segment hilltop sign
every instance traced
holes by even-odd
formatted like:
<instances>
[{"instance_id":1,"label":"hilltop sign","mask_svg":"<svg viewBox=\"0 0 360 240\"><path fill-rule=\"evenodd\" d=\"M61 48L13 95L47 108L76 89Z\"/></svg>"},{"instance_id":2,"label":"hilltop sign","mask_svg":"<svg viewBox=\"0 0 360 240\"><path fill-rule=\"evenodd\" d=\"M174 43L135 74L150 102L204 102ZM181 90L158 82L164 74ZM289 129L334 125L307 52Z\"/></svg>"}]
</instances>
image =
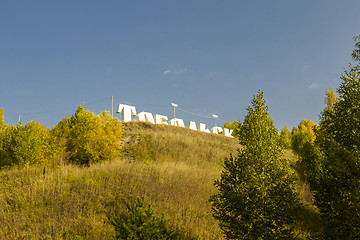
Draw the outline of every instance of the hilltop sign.
<instances>
[{"instance_id":1,"label":"hilltop sign","mask_svg":"<svg viewBox=\"0 0 360 240\"><path fill-rule=\"evenodd\" d=\"M168 121L168 117L163 115L156 114L154 115L148 112L140 112L138 115L136 112L136 108L133 106L122 104L118 104L117 113L122 113L122 121L127 122L132 121L132 116L136 116L136 121L148 122L154 124L163 124L175 126L184 127L185 129L185 125L183 119L175 118ZM221 134L228 137L232 137L232 130L225 128L218 127L216 126L210 129L206 129L206 124L200 122L197 127L196 122L190 121L187 126L188 129L204 132L210 133Z\"/></svg>"}]
</instances>

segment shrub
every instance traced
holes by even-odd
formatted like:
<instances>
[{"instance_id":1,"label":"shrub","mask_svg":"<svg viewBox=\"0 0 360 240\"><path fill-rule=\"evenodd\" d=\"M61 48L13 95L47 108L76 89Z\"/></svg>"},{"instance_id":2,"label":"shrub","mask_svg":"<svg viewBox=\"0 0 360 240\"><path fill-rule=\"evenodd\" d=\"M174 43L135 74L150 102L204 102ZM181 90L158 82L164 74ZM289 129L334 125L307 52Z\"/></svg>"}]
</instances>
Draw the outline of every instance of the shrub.
<instances>
[{"instance_id":1,"label":"shrub","mask_svg":"<svg viewBox=\"0 0 360 240\"><path fill-rule=\"evenodd\" d=\"M83 106L79 106L74 114L69 121L69 128L63 127L66 131L69 129L69 133L65 133L66 141L66 149L69 153L69 160L80 165L89 165L94 162L97 162L101 160L112 159L119 156L121 147L120 142L122 133L121 132L121 124L118 119L110 116L109 112L106 111L96 116L93 112L86 111Z\"/></svg>"},{"instance_id":2,"label":"shrub","mask_svg":"<svg viewBox=\"0 0 360 240\"><path fill-rule=\"evenodd\" d=\"M111 220L112 225L115 227L116 236L115 234L114 239L150 239L154 240L159 239L180 239L180 236L177 234L173 225L169 225L162 215L160 218L154 217L154 212L151 206L144 204L144 198L137 197L135 201L132 197L129 203L126 204L127 210L128 215L122 215L116 216L115 214Z\"/></svg>"},{"instance_id":3,"label":"shrub","mask_svg":"<svg viewBox=\"0 0 360 240\"><path fill-rule=\"evenodd\" d=\"M45 161L51 154L51 149L49 143L50 137L49 132L45 126L40 124L37 122L29 122L31 123L26 123L23 127L20 123L16 126L4 126L0 133L0 140L1 138L0 147L0 167L11 166L15 165L20 166L28 166L36 163L40 163Z\"/></svg>"}]
</instances>

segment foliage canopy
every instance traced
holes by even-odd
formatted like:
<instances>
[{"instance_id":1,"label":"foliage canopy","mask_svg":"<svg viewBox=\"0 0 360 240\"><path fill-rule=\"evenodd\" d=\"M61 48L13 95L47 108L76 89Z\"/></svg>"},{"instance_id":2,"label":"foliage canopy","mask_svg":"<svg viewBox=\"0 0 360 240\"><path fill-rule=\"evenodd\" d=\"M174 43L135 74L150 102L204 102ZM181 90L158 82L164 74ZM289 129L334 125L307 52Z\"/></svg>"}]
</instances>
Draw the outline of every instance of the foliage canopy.
<instances>
[{"instance_id":1,"label":"foliage canopy","mask_svg":"<svg viewBox=\"0 0 360 240\"><path fill-rule=\"evenodd\" d=\"M93 112L86 111L83 106L79 106L74 114L69 121L60 122L63 126L59 128L66 130L63 135L68 136L65 145L68 152L70 161L82 165L86 165L103 160L110 160L119 156L121 147L120 142L122 134L121 131L121 123L117 118L111 117L109 112L104 112L96 116ZM69 126L65 126L68 122Z\"/></svg>"},{"instance_id":2,"label":"foliage canopy","mask_svg":"<svg viewBox=\"0 0 360 240\"><path fill-rule=\"evenodd\" d=\"M285 126L285 127L281 129L280 138L280 142L283 148L286 149L290 149L291 147L292 141L292 137L291 133L288 129L286 125Z\"/></svg>"},{"instance_id":3,"label":"foliage canopy","mask_svg":"<svg viewBox=\"0 0 360 240\"><path fill-rule=\"evenodd\" d=\"M49 133L46 127L42 125L37 122L31 122L24 125L18 124L17 126L13 126L3 125L0 130L0 167L13 166L28 166L33 164L42 163L46 161L52 152L51 147L49 143L50 139Z\"/></svg>"},{"instance_id":4,"label":"foliage canopy","mask_svg":"<svg viewBox=\"0 0 360 240\"><path fill-rule=\"evenodd\" d=\"M252 105L248 109L248 114L240 128L239 140L242 146L237 157L231 157L224 160L224 169L221 174L221 178L214 182L218 189L218 193L212 196L210 200L212 204L213 214L219 222L220 227L227 239L294 239L293 228L295 220L294 215L299 203L294 192L294 176L291 172L287 160L283 159L283 153L279 141L278 133L269 115L267 106L263 97L263 93L259 91L252 101Z\"/></svg>"},{"instance_id":5,"label":"foliage canopy","mask_svg":"<svg viewBox=\"0 0 360 240\"><path fill-rule=\"evenodd\" d=\"M317 127L316 123L315 125L311 120L307 120L303 119L299 124L297 128L294 127L292 130L292 148L295 153L301 156L305 143L314 143L314 142L316 138L316 134L315 134Z\"/></svg>"},{"instance_id":6,"label":"foliage canopy","mask_svg":"<svg viewBox=\"0 0 360 240\"><path fill-rule=\"evenodd\" d=\"M325 222L325 229L324 233L326 239L360 239L360 229L359 225L360 219L360 148L360 71L359 58L360 41L355 44L356 48L352 55L354 60L358 61L356 66L349 65L349 69L341 76L342 82L337 90L338 97L331 107L326 107L321 115L319 139L320 148L323 153L322 158L322 172L319 184L315 184L315 194L316 204L319 208ZM360 40L359 36L353 39Z\"/></svg>"}]
</instances>

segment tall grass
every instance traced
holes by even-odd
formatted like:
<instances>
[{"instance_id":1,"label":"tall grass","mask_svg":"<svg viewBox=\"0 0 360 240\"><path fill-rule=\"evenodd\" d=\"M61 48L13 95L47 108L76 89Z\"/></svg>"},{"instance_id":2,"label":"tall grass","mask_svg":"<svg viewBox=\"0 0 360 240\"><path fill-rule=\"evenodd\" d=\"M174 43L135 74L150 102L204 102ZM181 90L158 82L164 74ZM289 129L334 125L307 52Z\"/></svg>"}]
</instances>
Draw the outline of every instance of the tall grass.
<instances>
[{"instance_id":1,"label":"tall grass","mask_svg":"<svg viewBox=\"0 0 360 240\"><path fill-rule=\"evenodd\" d=\"M220 232L216 223L211 216L210 206L208 202L209 197L215 190L212 183L219 175L220 164L225 155L229 155L229 149L236 151L237 145L236 140L214 135L189 132L185 129L153 126L145 124L128 123L125 127L124 149L124 158L84 167L62 164L62 159L58 159L57 163L48 164L45 173L43 167L35 166L23 169L8 169L0 172L0 239L110 239L114 232L113 227L110 223L109 218L113 212L118 213L125 212L125 203L130 196L144 196L153 207L156 214L162 214L176 224L188 239L221 239ZM140 141L142 136L147 141Z\"/></svg>"},{"instance_id":2,"label":"tall grass","mask_svg":"<svg viewBox=\"0 0 360 240\"><path fill-rule=\"evenodd\" d=\"M123 125L124 135L124 157L132 159L136 161L155 161L159 163L168 161L185 163L198 166L211 165L221 166L225 157L229 157L232 154L236 154L239 147L238 140L233 138L226 137L221 135L205 133L178 127L163 125L155 125L147 123L137 122L128 122Z\"/></svg>"},{"instance_id":3,"label":"tall grass","mask_svg":"<svg viewBox=\"0 0 360 240\"><path fill-rule=\"evenodd\" d=\"M218 175L217 169L209 169L181 163L166 163L162 164L134 162L117 160L107 163L94 165L88 168L80 168L76 166L64 166L50 171L43 177L41 169L35 167L21 170L6 170L0 173L0 177L3 181L0 193L0 239L69 239L77 235L87 239L109 239L114 232L108 218L112 212L120 213L125 211L124 202L128 200L129 196L144 196L154 208L158 214L162 213L180 227L187 226L183 230L189 238L212 239L220 239L219 230L215 221L211 218L210 209L207 199L214 191L212 182Z\"/></svg>"},{"instance_id":4,"label":"tall grass","mask_svg":"<svg viewBox=\"0 0 360 240\"><path fill-rule=\"evenodd\" d=\"M0 171L0 239L111 239L114 234L114 229L110 222L112 214L121 214L126 212L125 202L129 200L130 196L143 196L154 209L156 215L164 214L165 218L175 225L187 239L223 239L217 223L211 216L211 209L208 199L216 190L213 183L220 175L224 158L236 153L239 147L238 140L213 134L202 133L182 128L131 122L123 125L123 158L96 164L86 167L65 164L62 158L56 159L52 162L47 164L44 172L44 166L33 166L22 169L7 169ZM304 237L311 227L306 218L315 216L310 207L308 212L304 211L299 223L299 230ZM292 157L289 151L287 157Z\"/></svg>"}]
</instances>

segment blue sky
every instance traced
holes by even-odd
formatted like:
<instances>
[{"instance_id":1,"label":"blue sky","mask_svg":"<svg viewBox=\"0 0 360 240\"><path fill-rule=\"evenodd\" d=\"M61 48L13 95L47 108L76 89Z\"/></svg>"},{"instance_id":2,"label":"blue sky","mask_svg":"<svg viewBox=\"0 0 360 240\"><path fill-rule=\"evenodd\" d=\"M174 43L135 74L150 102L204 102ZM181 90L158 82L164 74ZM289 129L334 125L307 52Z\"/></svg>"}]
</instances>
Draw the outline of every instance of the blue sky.
<instances>
[{"instance_id":1,"label":"blue sky","mask_svg":"<svg viewBox=\"0 0 360 240\"><path fill-rule=\"evenodd\" d=\"M4 109L5 121L10 124L16 124L20 113L22 122L38 121L50 128L63 118L72 115L78 105L85 103L85 108L98 113L111 109L111 96L114 96L115 105L121 103L135 106L138 112L144 111L170 116L174 113L170 102L178 103L177 117L207 124L213 126L212 114L217 114L221 120L242 121L253 96L260 89L264 92L270 114L277 128L296 126L303 119L310 119L316 122L324 104L325 89L338 87L341 75L351 61L351 53L354 47L353 36L360 34L360 1L267 0L183 1L156 0L114 1L10 1L0 0L0 107ZM190 114L179 109L198 114Z\"/></svg>"}]
</instances>

